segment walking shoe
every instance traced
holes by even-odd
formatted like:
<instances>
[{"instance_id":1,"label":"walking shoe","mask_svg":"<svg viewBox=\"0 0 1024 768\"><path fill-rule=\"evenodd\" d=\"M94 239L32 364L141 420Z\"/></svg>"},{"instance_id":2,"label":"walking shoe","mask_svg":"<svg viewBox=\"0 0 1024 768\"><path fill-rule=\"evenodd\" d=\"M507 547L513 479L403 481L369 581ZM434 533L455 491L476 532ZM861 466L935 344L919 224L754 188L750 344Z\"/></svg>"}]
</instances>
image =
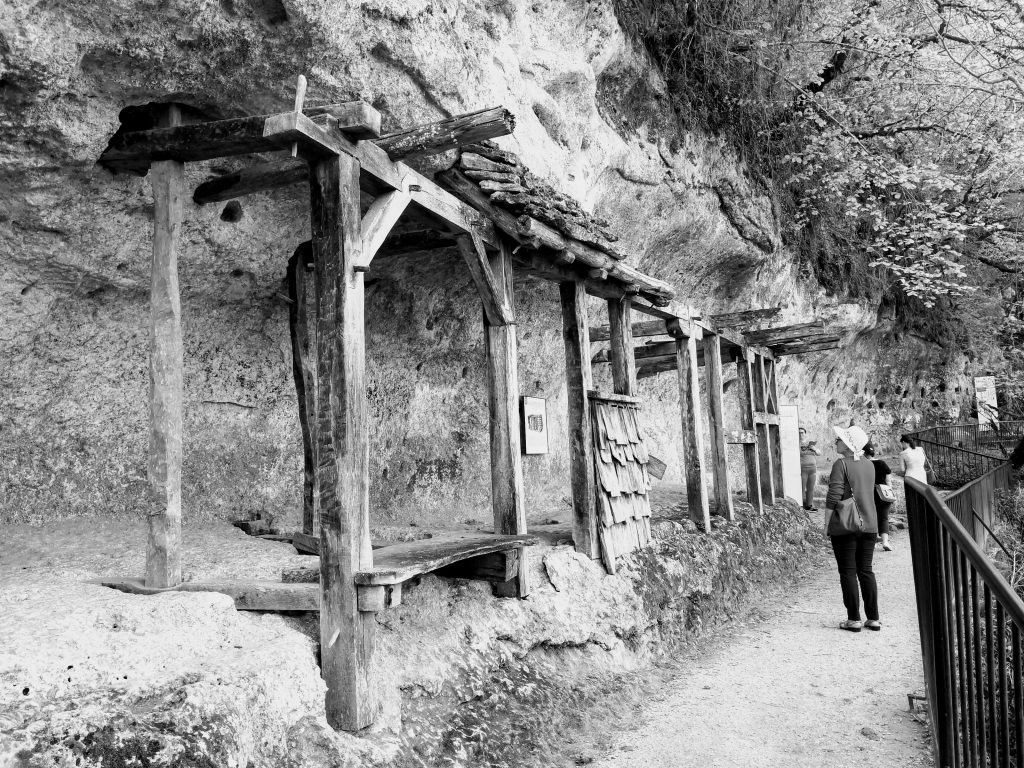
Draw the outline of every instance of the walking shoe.
<instances>
[{"instance_id":1,"label":"walking shoe","mask_svg":"<svg viewBox=\"0 0 1024 768\"><path fill-rule=\"evenodd\" d=\"M883 551L892 551L893 549L891 543L887 542L882 544L882 547Z\"/></svg>"},{"instance_id":2,"label":"walking shoe","mask_svg":"<svg viewBox=\"0 0 1024 768\"><path fill-rule=\"evenodd\" d=\"M844 620L839 626L841 629L853 632L861 632L863 625L862 621L857 620Z\"/></svg>"},{"instance_id":3,"label":"walking shoe","mask_svg":"<svg viewBox=\"0 0 1024 768\"><path fill-rule=\"evenodd\" d=\"M864 626L868 629L874 631L880 631L881 627L881 624L879 620L868 620L864 622Z\"/></svg>"}]
</instances>

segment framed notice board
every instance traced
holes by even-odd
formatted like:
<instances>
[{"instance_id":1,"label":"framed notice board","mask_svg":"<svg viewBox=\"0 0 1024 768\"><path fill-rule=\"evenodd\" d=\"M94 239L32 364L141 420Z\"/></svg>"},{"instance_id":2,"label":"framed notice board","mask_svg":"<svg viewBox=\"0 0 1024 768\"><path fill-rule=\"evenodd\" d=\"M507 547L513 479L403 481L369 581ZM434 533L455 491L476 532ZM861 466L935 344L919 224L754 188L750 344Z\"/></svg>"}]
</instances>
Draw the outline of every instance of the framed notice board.
<instances>
[{"instance_id":1,"label":"framed notice board","mask_svg":"<svg viewBox=\"0 0 1024 768\"><path fill-rule=\"evenodd\" d=\"M523 396L521 400L521 426L522 448L524 455L548 454L548 426L546 414L546 400L542 398Z\"/></svg>"}]
</instances>

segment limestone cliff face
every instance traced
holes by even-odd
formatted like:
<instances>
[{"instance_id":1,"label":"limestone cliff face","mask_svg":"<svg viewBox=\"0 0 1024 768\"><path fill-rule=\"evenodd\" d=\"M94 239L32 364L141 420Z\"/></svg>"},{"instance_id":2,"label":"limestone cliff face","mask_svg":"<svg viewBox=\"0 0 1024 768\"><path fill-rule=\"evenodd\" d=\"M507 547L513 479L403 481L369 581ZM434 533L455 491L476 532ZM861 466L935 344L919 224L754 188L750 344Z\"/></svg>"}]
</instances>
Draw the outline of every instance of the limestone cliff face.
<instances>
[{"instance_id":1,"label":"limestone cliff face","mask_svg":"<svg viewBox=\"0 0 1024 768\"><path fill-rule=\"evenodd\" d=\"M784 399L802 399L807 420L819 428L865 406L845 393L875 388L877 308L836 302L795 274L770 198L720 137L661 129L670 106L658 74L624 34L606 0L455 1L191 0L126 3L6 0L0 16L0 446L0 520L39 520L51 516L136 513L144 496L147 429L147 300L152 224L152 196L147 179L112 175L95 165L125 106L164 101L187 103L208 118L288 110L297 73L309 77L308 104L362 98L383 112L386 131L500 103L516 113L516 134L498 143L518 153L532 170L612 222L636 266L675 283L683 299L708 311L783 305L787 321L822 315L864 332L850 361L832 354L782 367ZM300 509L301 460L282 282L287 257L308 234L308 201L301 186L243 199L240 216L187 203L180 264L186 364L185 519L264 511L295 521ZM487 437L480 310L469 278L454 252L444 250L380 258L366 280L370 414L374 523L427 524L488 519ZM553 285L522 279L518 285L521 392L548 398L553 440L549 456L528 458L525 474L532 516L564 510L568 476L564 434L564 380L557 293ZM642 383L653 450L672 464L677 452L676 384L669 373ZM246 161L233 159L187 166L189 185ZM605 321L603 307L593 302L594 324ZM424 165L425 170L445 165L443 156Z\"/></svg>"}]
</instances>

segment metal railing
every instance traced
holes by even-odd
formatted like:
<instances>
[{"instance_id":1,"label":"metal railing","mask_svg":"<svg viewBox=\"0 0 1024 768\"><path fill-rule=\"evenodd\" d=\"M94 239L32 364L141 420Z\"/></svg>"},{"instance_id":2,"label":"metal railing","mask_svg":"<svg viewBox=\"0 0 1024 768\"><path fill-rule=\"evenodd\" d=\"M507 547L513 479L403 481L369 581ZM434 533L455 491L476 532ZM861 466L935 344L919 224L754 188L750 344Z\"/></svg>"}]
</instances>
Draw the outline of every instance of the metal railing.
<instances>
[{"instance_id":1,"label":"metal railing","mask_svg":"<svg viewBox=\"0 0 1024 768\"><path fill-rule=\"evenodd\" d=\"M995 457L1005 457L1013 447L1024 435L1024 420L1007 420L992 424L980 425L976 423L938 426L927 428L911 434L922 442L934 445L942 445L971 452L985 454Z\"/></svg>"},{"instance_id":2,"label":"metal railing","mask_svg":"<svg viewBox=\"0 0 1024 768\"><path fill-rule=\"evenodd\" d=\"M935 476L934 485L945 488L958 488L1003 464L1006 459L1002 456L944 443L920 435L916 437L924 450Z\"/></svg>"},{"instance_id":3,"label":"metal railing","mask_svg":"<svg viewBox=\"0 0 1024 768\"><path fill-rule=\"evenodd\" d=\"M906 482L907 507L924 668L937 764L942 768L1024 767L1024 699L1022 637L1024 630L1024 604L977 543L975 515L982 520L991 513L996 488L1009 480L1009 468L1004 466L988 473L944 500L935 489L910 478Z\"/></svg>"}]
</instances>

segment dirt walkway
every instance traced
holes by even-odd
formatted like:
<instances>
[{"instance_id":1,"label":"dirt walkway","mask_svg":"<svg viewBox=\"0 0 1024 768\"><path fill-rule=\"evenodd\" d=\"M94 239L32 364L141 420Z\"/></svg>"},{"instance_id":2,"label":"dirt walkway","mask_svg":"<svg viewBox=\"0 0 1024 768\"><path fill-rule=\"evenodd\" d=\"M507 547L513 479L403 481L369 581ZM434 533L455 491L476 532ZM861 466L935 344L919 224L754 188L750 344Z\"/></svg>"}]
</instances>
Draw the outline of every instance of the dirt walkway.
<instances>
[{"instance_id":1,"label":"dirt walkway","mask_svg":"<svg viewBox=\"0 0 1024 768\"><path fill-rule=\"evenodd\" d=\"M895 538L895 552L876 552L875 567L880 589L881 632L848 633L836 627L844 617L834 560L830 558L787 598L772 598L764 607L765 622L721 639L709 655L679 660L680 674L667 680L663 698L653 702L638 716L639 728L621 733L610 752L593 763L599 768L732 768L808 768L858 766L931 766L928 731L908 712L907 694L924 692L909 543L904 533Z\"/></svg>"}]
</instances>

